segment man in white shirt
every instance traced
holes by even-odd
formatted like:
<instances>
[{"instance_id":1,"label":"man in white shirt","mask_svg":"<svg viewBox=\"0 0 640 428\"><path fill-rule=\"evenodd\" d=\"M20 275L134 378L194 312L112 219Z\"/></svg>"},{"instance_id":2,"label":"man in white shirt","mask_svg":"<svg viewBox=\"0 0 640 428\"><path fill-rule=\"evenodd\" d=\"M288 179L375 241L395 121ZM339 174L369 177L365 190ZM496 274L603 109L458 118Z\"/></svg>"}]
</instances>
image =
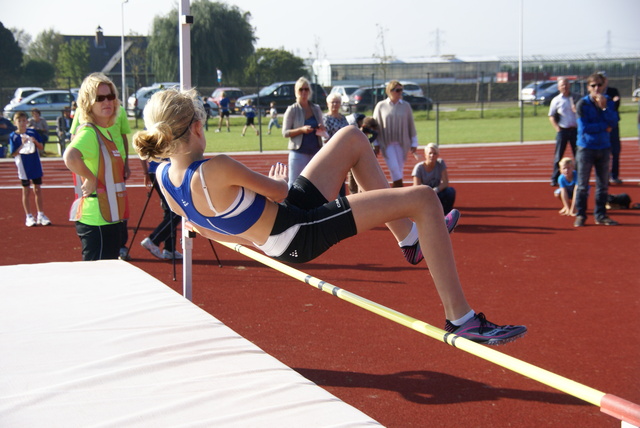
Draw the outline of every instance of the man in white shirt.
<instances>
[{"instance_id":1,"label":"man in white shirt","mask_svg":"<svg viewBox=\"0 0 640 428\"><path fill-rule=\"evenodd\" d=\"M570 85L568 79L564 78L558 79L558 88L560 92L551 102L548 115L550 121L556 132L556 142L553 166L553 172L551 178L551 186L557 186L560 173L559 168L559 162L563 157L568 142L571 146L572 151L575 159L576 150L577 132L577 119L576 114L575 101L570 91Z\"/></svg>"}]
</instances>

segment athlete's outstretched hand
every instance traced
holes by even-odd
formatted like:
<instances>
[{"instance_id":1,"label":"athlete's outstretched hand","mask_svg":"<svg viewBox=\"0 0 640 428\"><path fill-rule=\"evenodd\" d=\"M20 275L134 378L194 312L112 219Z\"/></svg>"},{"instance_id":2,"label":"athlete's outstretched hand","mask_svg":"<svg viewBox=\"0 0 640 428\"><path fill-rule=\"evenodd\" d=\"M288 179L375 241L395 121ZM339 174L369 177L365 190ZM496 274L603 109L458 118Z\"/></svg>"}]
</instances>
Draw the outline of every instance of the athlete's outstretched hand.
<instances>
[{"instance_id":1,"label":"athlete's outstretched hand","mask_svg":"<svg viewBox=\"0 0 640 428\"><path fill-rule=\"evenodd\" d=\"M269 172L269 177L275 180L277 180L281 179L288 183L288 170L286 165L282 163L279 162L271 166L271 168Z\"/></svg>"}]
</instances>

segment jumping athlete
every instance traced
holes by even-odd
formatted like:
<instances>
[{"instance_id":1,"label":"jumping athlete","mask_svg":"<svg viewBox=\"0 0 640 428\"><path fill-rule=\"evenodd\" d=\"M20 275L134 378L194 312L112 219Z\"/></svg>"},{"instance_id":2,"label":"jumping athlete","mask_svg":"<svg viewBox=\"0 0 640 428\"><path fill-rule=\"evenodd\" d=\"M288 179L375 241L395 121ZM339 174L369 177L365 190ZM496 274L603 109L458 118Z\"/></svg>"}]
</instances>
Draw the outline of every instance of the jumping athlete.
<instances>
[{"instance_id":1,"label":"jumping athlete","mask_svg":"<svg viewBox=\"0 0 640 428\"><path fill-rule=\"evenodd\" d=\"M160 185L172 210L194 224L198 232L207 238L255 246L277 260L292 263L302 263L313 259L341 240L383 224L392 232L408 261L417 265L424 257L444 307L447 331L474 341L491 345L505 343L516 339L526 334L526 327L509 325L499 326L488 321L483 314L472 310L464 295L455 264L448 228L442 216L442 207L434 191L426 185L391 189L376 159L366 136L355 127L344 127L315 155L289 189L287 167L279 163L271 167L268 176L253 171L224 154L205 159L204 109L195 91L168 90L155 93L145 108L144 114L146 130L134 134L134 146L142 158L170 158L170 162L160 166L157 172ZM361 190L359 194L337 197L348 170L352 170ZM456 225L459 214L455 209L446 219L450 230Z\"/></svg>"}]
</instances>

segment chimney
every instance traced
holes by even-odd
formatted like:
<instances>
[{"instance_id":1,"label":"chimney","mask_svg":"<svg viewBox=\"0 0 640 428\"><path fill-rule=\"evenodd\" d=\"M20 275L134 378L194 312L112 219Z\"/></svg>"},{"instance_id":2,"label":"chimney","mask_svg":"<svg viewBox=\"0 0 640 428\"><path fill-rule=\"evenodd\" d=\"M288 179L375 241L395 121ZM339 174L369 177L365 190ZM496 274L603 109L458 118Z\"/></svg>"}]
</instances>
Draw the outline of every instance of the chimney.
<instances>
[{"instance_id":1,"label":"chimney","mask_svg":"<svg viewBox=\"0 0 640 428\"><path fill-rule=\"evenodd\" d=\"M99 48L100 47L104 47L104 41L102 28L99 25L96 30L95 42L95 46Z\"/></svg>"}]
</instances>

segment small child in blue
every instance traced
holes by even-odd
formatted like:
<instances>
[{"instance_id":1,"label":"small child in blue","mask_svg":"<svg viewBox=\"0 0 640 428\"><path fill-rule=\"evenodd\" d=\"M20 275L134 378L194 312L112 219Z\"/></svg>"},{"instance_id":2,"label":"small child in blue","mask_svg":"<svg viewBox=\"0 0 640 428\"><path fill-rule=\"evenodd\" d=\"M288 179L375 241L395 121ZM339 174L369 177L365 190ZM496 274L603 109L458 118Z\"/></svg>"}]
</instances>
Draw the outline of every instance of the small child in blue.
<instances>
[{"instance_id":1,"label":"small child in blue","mask_svg":"<svg viewBox=\"0 0 640 428\"><path fill-rule=\"evenodd\" d=\"M280 130L280 126L278 120L278 111L277 111L275 102L271 102L270 105L270 113L269 111L270 120L268 126L268 133L270 136L272 127L274 126Z\"/></svg>"},{"instance_id":2,"label":"small child in blue","mask_svg":"<svg viewBox=\"0 0 640 428\"><path fill-rule=\"evenodd\" d=\"M577 173L575 169L575 165L573 159L565 157L559 162L559 166L561 174L558 180L559 188L554 191L554 195L561 200L563 207L559 212L560 215L571 216L576 216L577 212L575 205L574 191L577 183Z\"/></svg>"},{"instance_id":3,"label":"small child in blue","mask_svg":"<svg viewBox=\"0 0 640 428\"><path fill-rule=\"evenodd\" d=\"M22 202L26 217L25 223L28 228L37 225L35 224L46 226L51 224L50 220L46 216L43 211L43 206L41 188L43 173L39 152L44 147L41 141L40 136L35 129L27 129L28 118L26 112L17 112L14 116L14 123L17 129L10 134L9 147L10 154L14 158L18 171L18 175L22 185ZM37 219L32 216L30 205L30 186L33 182L33 186L37 211Z\"/></svg>"},{"instance_id":4,"label":"small child in blue","mask_svg":"<svg viewBox=\"0 0 640 428\"><path fill-rule=\"evenodd\" d=\"M256 131L256 135L259 135L259 131L256 128L254 124L254 119L256 115L256 108L252 105L252 101L250 98L242 109L242 113L246 118L246 122L243 128L242 132L242 136L245 136L245 133L248 126L250 126Z\"/></svg>"}]
</instances>

